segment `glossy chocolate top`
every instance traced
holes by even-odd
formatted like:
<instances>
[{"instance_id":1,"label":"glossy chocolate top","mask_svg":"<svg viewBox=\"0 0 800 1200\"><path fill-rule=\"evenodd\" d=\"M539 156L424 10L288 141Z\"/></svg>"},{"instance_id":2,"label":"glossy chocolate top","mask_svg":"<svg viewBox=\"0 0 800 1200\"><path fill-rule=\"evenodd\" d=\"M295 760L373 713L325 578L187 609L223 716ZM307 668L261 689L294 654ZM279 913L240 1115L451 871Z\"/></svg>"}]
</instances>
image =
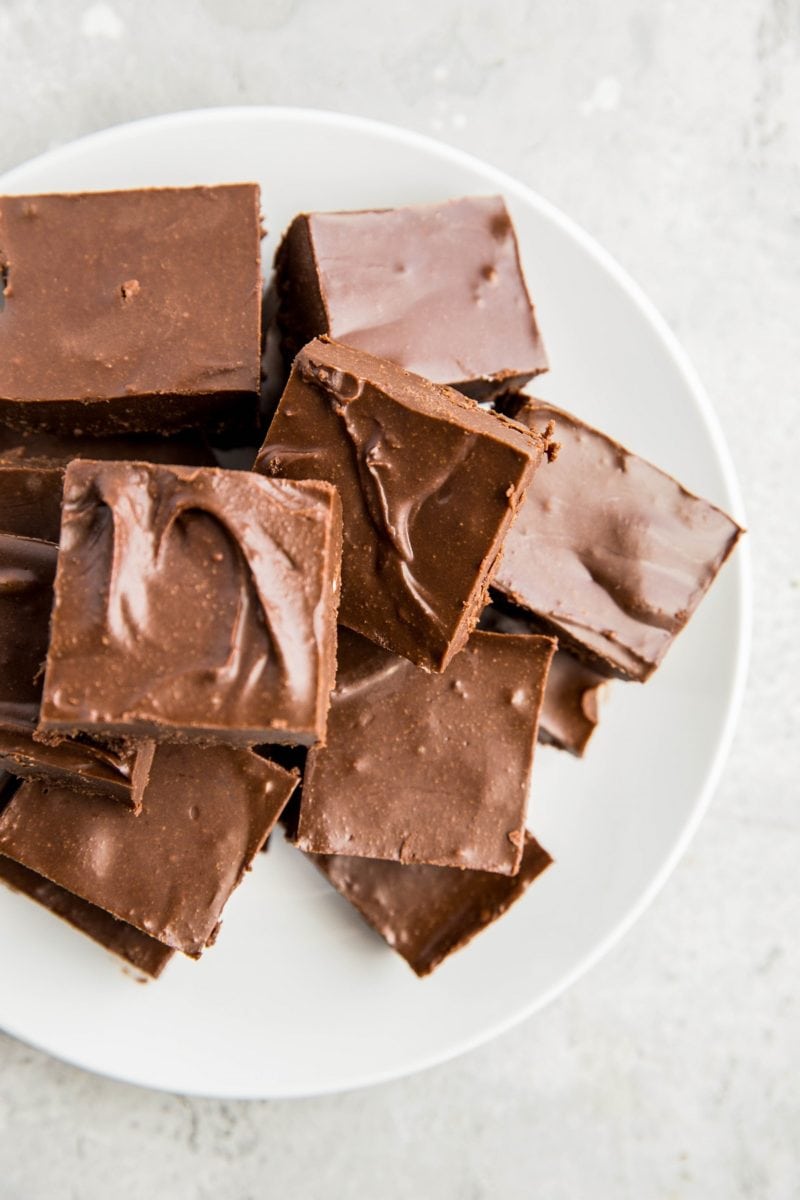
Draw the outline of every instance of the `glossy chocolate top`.
<instances>
[{"instance_id":1,"label":"glossy chocolate top","mask_svg":"<svg viewBox=\"0 0 800 1200\"><path fill-rule=\"evenodd\" d=\"M40 722L43 733L78 732L245 744L279 741L310 743L323 736L330 689L334 678L340 544L340 506L334 489L325 483L272 480L247 472L75 460L67 467L56 594Z\"/></svg>"},{"instance_id":2,"label":"glossy chocolate top","mask_svg":"<svg viewBox=\"0 0 800 1200\"><path fill-rule=\"evenodd\" d=\"M442 676L419 671L405 659L390 654L350 631L341 630L337 683L332 697L327 747L308 752L296 845L307 852L351 855L514 874L519 867L531 769L539 715L554 644L549 638L476 633Z\"/></svg>"},{"instance_id":3,"label":"glossy chocolate top","mask_svg":"<svg viewBox=\"0 0 800 1200\"><path fill-rule=\"evenodd\" d=\"M289 382L256 463L258 472L290 478L330 480L340 491L345 519L340 622L427 669L442 670L466 641L479 616L506 530L545 449L545 440L483 410L450 389L438 387L386 361L323 339L309 344L297 355Z\"/></svg>"},{"instance_id":4,"label":"glossy chocolate top","mask_svg":"<svg viewBox=\"0 0 800 1200\"><path fill-rule=\"evenodd\" d=\"M138 970L153 978L157 978L174 954L174 950L130 925L117 919L107 912L71 893L9 858L0 856L0 881L12 889L23 893Z\"/></svg>"},{"instance_id":5,"label":"glossy chocolate top","mask_svg":"<svg viewBox=\"0 0 800 1200\"><path fill-rule=\"evenodd\" d=\"M348 900L387 943L406 960L418 976L428 975L449 955L464 946L511 907L552 861L551 857L527 832L518 874L510 877L484 871L396 863L355 857L315 855L309 857L337 890Z\"/></svg>"},{"instance_id":6,"label":"glossy chocolate top","mask_svg":"<svg viewBox=\"0 0 800 1200\"><path fill-rule=\"evenodd\" d=\"M41 689L41 671L47 654L49 626L58 548L49 542L7 534L0 534L0 725L11 721L32 731L37 719Z\"/></svg>"},{"instance_id":7,"label":"glossy chocolate top","mask_svg":"<svg viewBox=\"0 0 800 1200\"><path fill-rule=\"evenodd\" d=\"M76 793L73 789L28 781L19 788L0 817L0 852L63 888L177 950L196 956L213 940L224 905L263 844L295 786L297 778L250 751L226 747L162 746L156 751L141 813L136 815L104 797Z\"/></svg>"},{"instance_id":8,"label":"glossy chocolate top","mask_svg":"<svg viewBox=\"0 0 800 1200\"><path fill-rule=\"evenodd\" d=\"M63 482L63 469L53 466L7 465L0 463L0 531L57 543L59 539Z\"/></svg>"},{"instance_id":9,"label":"glossy chocolate top","mask_svg":"<svg viewBox=\"0 0 800 1200\"><path fill-rule=\"evenodd\" d=\"M570 414L538 400L514 397L509 399L505 409L527 428L541 432L553 421L560 450L557 460L539 473L506 540L502 561L493 585L501 595L534 614L546 630L604 671L636 680L647 680L692 614L740 536L740 528L718 508L686 491L676 480Z\"/></svg>"},{"instance_id":10,"label":"glossy chocolate top","mask_svg":"<svg viewBox=\"0 0 800 1200\"><path fill-rule=\"evenodd\" d=\"M599 700L609 685L608 679L566 650L558 649L551 663L538 730L538 741L582 756L599 720ZM482 614L479 628L499 633L526 634L538 632L530 619L489 606Z\"/></svg>"},{"instance_id":11,"label":"glossy chocolate top","mask_svg":"<svg viewBox=\"0 0 800 1200\"><path fill-rule=\"evenodd\" d=\"M260 366L260 245L259 190L253 183L228 186L152 189L98 193L0 197L0 257L5 301L0 328L0 402L9 421L46 420L46 409L66 403L100 406L102 412L86 418L113 427L117 410L126 413L117 426L144 429L168 428L173 398L258 393ZM161 397L161 405L132 403L146 397ZM13 414L14 405L31 411Z\"/></svg>"},{"instance_id":12,"label":"glossy chocolate top","mask_svg":"<svg viewBox=\"0 0 800 1200\"><path fill-rule=\"evenodd\" d=\"M291 224L276 254L279 319L288 354L294 355L304 343L321 334L396 363L436 382L453 386L481 400L521 384L547 368L547 358L522 274L514 229L502 197L465 197L442 203L385 210L302 214Z\"/></svg>"}]
</instances>

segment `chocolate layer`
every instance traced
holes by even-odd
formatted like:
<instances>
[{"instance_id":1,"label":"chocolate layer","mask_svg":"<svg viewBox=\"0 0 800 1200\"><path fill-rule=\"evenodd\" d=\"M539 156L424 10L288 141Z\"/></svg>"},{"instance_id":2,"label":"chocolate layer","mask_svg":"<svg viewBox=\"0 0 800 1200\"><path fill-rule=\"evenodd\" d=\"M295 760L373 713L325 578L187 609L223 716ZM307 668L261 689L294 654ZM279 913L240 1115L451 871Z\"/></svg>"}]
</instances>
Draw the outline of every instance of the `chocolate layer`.
<instances>
[{"instance_id":1,"label":"chocolate layer","mask_svg":"<svg viewBox=\"0 0 800 1200\"><path fill-rule=\"evenodd\" d=\"M582 756L598 723L600 698L609 685L606 677L598 673L567 651L558 649L553 658L548 676L538 730L538 741ZM510 634L530 634L538 631L530 619L489 606L483 612L479 627L488 631Z\"/></svg>"},{"instance_id":2,"label":"chocolate layer","mask_svg":"<svg viewBox=\"0 0 800 1200\"><path fill-rule=\"evenodd\" d=\"M545 440L481 409L452 390L438 387L388 362L322 339L311 343L297 355L289 382L256 463L257 472L299 480L311 478L331 481L340 491L345 519L340 622L424 668L441 672L465 643L481 612L505 534L545 449Z\"/></svg>"},{"instance_id":3,"label":"chocolate layer","mask_svg":"<svg viewBox=\"0 0 800 1200\"><path fill-rule=\"evenodd\" d=\"M279 297L278 320L287 357L293 357L304 344L321 334L388 360L438 383L448 384L482 400L522 384L547 368L547 358L521 269L513 225L502 197L465 197L442 203L385 210L302 214L294 219L276 253L276 281Z\"/></svg>"},{"instance_id":4,"label":"chocolate layer","mask_svg":"<svg viewBox=\"0 0 800 1200\"><path fill-rule=\"evenodd\" d=\"M208 420L231 425L254 419L259 388L261 303L259 191L254 183L227 186L0 197L0 270L4 284L4 305L0 327L0 417L17 427L105 433L122 429L163 432Z\"/></svg>"},{"instance_id":5,"label":"chocolate layer","mask_svg":"<svg viewBox=\"0 0 800 1200\"><path fill-rule=\"evenodd\" d=\"M0 531L57 543L59 538L63 481L63 470L58 467L46 467L23 465L0 465Z\"/></svg>"},{"instance_id":6,"label":"chocolate layer","mask_svg":"<svg viewBox=\"0 0 800 1200\"><path fill-rule=\"evenodd\" d=\"M122 921L6 857L0 856L0 881L16 891L23 893L137 969L154 978L158 977L174 954L174 950Z\"/></svg>"},{"instance_id":7,"label":"chocolate layer","mask_svg":"<svg viewBox=\"0 0 800 1200\"><path fill-rule=\"evenodd\" d=\"M0 853L171 947L197 957L214 939L223 908L269 834L296 784L295 777L250 751L226 747L161 746L156 752L141 814L137 816L104 797L83 795L67 788L26 781L14 795L0 817Z\"/></svg>"},{"instance_id":8,"label":"chocolate layer","mask_svg":"<svg viewBox=\"0 0 800 1200\"><path fill-rule=\"evenodd\" d=\"M48 542L9 534L0 534L0 724L11 722L32 730L38 714L41 691L41 671L47 654L49 625L58 547Z\"/></svg>"},{"instance_id":9,"label":"chocolate layer","mask_svg":"<svg viewBox=\"0 0 800 1200\"><path fill-rule=\"evenodd\" d=\"M476 633L442 676L426 673L349 631L341 630L337 682L331 701L327 746L308 751L296 844L304 851L486 870L513 876L519 868L537 725L554 644L549 638Z\"/></svg>"},{"instance_id":10,"label":"chocolate layer","mask_svg":"<svg viewBox=\"0 0 800 1200\"><path fill-rule=\"evenodd\" d=\"M369 859L340 856L311 855L311 859L330 882L392 948L406 960L418 976L427 976L448 956L468 943L479 933L505 913L525 892L530 885L552 862L551 856L527 832L519 870L513 877L482 871L420 865L408 865Z\"/></svg>"},{"instance_id":11,"label":"chocolate layer","mask_svg":"<svg viewBox=\"0 0 800 1200\"><path fill-rule=\"evenodd\" d=\"M309 744L323 737L330 689L334 678L341 525L339 500L333 488L324 483L269 480L249 472L74 461L67 468L58 573L40 723L42 734L77 733L247 744L275 741Z\"/></svg>"},{"instance_id":12,"label":"chocolate layer","mask_svg":"<svg viewBox=\"0 0 800 1200\"><path fill-rule=\"evenodd\" d=\"M132 743L119 738L105 745L82 738L68 738L52 746L35 739L33 727L8 722L0 725L0 766L17 777L60 783L76 789L114 798L139 812L151 767L155 746L154 740L144 740Z\"/></svg>"},{"instance_id":13,"label":"chocolate layer","mask_svg":"<svg viewBox=\"0 0 800 1200\"><path fill-rule=\"evenodd\" d=\"M17 776L59 780L80 788L111 795L138 810L152 759L153 742L143 742L133 745L118 739L108 745L85 740L61 740L58 745L42 745L34 737L40 710L43 666L46 659L58 548L51 543L12 535L0 535L0 766Z\"/></svg>"},{"instance_id":14,"label":"chocolate layer","mask_svg":"<svg viewBox=\"0 0 800 1200\"><path fill-rule=\"evenodd\" d=\"M91 437L74 430L61 434L39 431L20 430L0 424L0 464L19 467L62 468L75 458L97 460L140 461L191 466L215 466L215 457L204 435L196 430L187 430L172 436L129 434L123 436Z\"/></svg>"},{"instance_id":15,"label":"chocolate layer","mask_svg":"<svg viewBox=\"0 0 800 1200\"><path fill-rule=\"evenodd\" d=\"M552 422L561 447L557 461L539 473L505 542L502 560L493 585L500 595L534 614L542 628L605 673L642 681L650 676L711 585L742 531L723 511L686 491L676 480L577 418L539 400L509 396L503 408L527 428L540 433Z\"/></svg>"}]
</instances>

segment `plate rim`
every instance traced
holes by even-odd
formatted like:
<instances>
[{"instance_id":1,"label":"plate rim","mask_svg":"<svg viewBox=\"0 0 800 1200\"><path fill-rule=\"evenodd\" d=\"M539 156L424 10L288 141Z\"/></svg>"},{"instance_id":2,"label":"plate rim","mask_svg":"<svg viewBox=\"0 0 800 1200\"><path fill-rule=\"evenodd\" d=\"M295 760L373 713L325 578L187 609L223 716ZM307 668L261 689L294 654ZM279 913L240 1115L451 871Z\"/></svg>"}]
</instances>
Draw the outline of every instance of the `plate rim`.
<instances>
[{"instance_id":1,"label":"plate rim","mask_svg":"<svg viewBox=\"0 0 800 1200\"><path fill-rule=\"evenodd\" d=\"M709 396L685 350L659 310L632 276L595 237L539 192L488 161L427 134L392 123L335 110L275 105L218 106L175 110L109 126L55 146L0 174L0 192L14 193L16 179L32 168L55 166L82 147L120 141L157 127L205 122L247 121L305 125L326 124L354 132L363 132L415 148L466 169L479 172L500 191L533 208L557 225L610 275L652 327L668 353L693 400L717 456L729 510L736 521L746 529L746 517L741 488L725 435ZM167 1085L97 1067L2 1024L0 1030L28 1046L89 1073L148 1090L177 1095L230 1100L296 1099L339 1094L404 1078L459 1057L495 1039L549 1005L589 971L625 936L656 898L684 854L707 811L728 757L745 692L751 650L753 587L749 538L744 538L727 570L735 575L738 616L734 677L726 702L725 718L693 805L662 864L634 904L594 946L545 991L496 1022L438 1051L424 1053L402 1065L377 1071L362 1071L344 1085L334 1083L266 1091L258 1089L175 1090Z\"/></svg>"}]
</instances>

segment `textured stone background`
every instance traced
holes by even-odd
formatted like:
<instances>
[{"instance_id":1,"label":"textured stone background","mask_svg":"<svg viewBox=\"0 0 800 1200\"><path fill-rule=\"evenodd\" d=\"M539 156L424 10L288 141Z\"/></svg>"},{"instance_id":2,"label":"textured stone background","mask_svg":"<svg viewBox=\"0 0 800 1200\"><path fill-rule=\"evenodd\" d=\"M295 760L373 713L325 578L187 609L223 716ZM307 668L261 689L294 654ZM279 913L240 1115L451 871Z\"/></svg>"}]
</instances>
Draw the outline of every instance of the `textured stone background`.
<instances>
[{"instance_id":1,"label":"textured stone background","mask_svg":"<svg viewBox=\"0 0 800 1200\"><path fill-rule=\"evenodd\" d=\"M750 688L731 759L710 814L668 887L619 948L552 1008L482 1050L416 1078L358 1094L304 1102L231 1104L174 1099L99 1080L58 1064L0 1035L0 1200L132 1200L136 1198L346 1197L591 1200L789 1200L800 1195L800 952L798 755L798 370L800 363L800 11L797 0L613 0L609 2L410 0L391 6L344 0L0 0L0 170L93 129L160 111L234 103L298 104L366 113L440 136L508 169L560 205L601 240L648 290L690 352L716 403L744 485L756 571L756 620ZM0 965L0 986L14 986Z\"/></svg>"}]
</instances>

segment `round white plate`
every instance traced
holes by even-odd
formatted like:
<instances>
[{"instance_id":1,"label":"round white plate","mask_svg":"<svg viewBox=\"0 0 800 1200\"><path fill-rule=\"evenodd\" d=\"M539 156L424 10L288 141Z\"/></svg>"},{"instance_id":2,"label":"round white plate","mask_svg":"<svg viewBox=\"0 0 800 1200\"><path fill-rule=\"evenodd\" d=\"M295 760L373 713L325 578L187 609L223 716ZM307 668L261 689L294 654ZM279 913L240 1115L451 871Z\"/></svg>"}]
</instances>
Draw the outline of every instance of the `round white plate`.
<instances>
[{"instance_id":1,"label":"round white plate","mask_svg":"<svg viewBox=\"0 0 800 1200\"><path fill-rule=\"evenodd\" d=\"M538 752L529 824L558 861L509 915L421 982L279 836L229 904L219 942L199 964L178 957L157 984L137 986L109 955L22 897L0 893L0 1028L92 1071L157 1088L222 1097L283 1097L331 1092L392 1078L447 1059L506 1029L556 996L602 955L645 908L685 848L721 771L743 685L749 625L747 553L740 549L657 674L647 686L616 685L584 762L547 748ZM244 108L175 114L109 130L46 154L0 178L1 191L32 192L258 180L269 234L263 262L270 264L276 237L298 210L392 206L472 193L502 193L510 204L552 365L536 391L601 426L742 520L738 488L720 430L700 383L660 316L608 255L566 217L519 182L469 156L416 134L360 119L303 110Z\"/></svg>"}]
</instances>

